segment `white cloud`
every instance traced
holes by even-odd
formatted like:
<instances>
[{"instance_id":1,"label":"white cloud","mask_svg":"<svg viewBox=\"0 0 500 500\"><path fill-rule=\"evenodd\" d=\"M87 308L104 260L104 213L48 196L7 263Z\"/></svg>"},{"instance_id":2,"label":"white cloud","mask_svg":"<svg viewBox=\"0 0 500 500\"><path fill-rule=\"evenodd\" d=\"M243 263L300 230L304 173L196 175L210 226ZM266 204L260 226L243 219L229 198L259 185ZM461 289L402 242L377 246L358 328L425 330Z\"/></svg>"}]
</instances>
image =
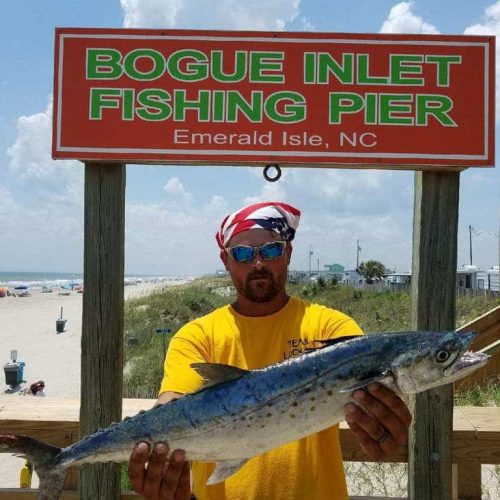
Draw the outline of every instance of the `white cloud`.
<instances>
[{"instance_id":1,"label":"white cloud","mask_svg":"<svg viewBox=\"0 0 500 500\"><path fill-rule=\"evenodd\" d=\"M83 237L81 210L70 209L65 205L40 201L33 195L33 199L21 200L27 196L25 192L19 191L19 197L5 187L0 186L0 269L31 270L77 271L81 269ZM31 182L34 192L37 187Z\"/></svg>"},{"instance_id":2,"label":"white cloud","mask_svg":"<svg viewBox=\"0 0 500 500\"><path fill-rule=\"evenodd\" d=\"M9 188L3 187L0 194L0 226L2 234L0 241L0 269L29 269L39 268L74 271L81 269L83 230L83 180L84 170L82 164L76 161L54 161L51 157L52 103L50 99L45 111L19 117L16 124L17 134L14 143L7 149L8 163L11 174Z\"/></svg>"},{"instance_id":3,"label":"white cloud","mask_svg":"<svg viewBox=\"0 0 500 500\"><path fill-rule=\"evenodd\" d=\"M208 204L204 208L204 212L209 215L212 215L222 217L227 213L228 209L228 204L226 200L221 196L217 195L213 195L211 199Z\"/></svg>"},{"instance_id":4,"label":"white cloud","mask_svg":"<svg viewBox=\"0 0 500 500\"><path fill-rule=\"evenodd\" d=\"M59 203L66 203L73 204L74 197L82 195L83 191L83 168L80 162L72 160L53 161L51 157L52 111L52 100L51 98L45 111L26 116L22 116L17 119L17 136L13 145L7 149L7 154L10 158L9 165L11 172L23 182L30 185L34 191L33 195L45 195L46 200L51 197Z\"/></svg>"},{"instance_id":5,"label":"white cloud","mask_svg":"<svg viewBox=\"0 0 500 500\"><path fill-rule=\"evenodd\" d=\"M119 0L124 14L123 26L126 28L164 27L169 28L175 26L177 13L184 3L184 0Z\"/></svg>"},{"instance_id":6,"label":"white cloud","mask_svg":"<svg viewBox=\"0 0 500 500\"><path fill-rule=\"evenodd\" d=\"M484 23L480 23L469 26L465 29L464 33L471 35L496 35L500 34L500 1L497 2L485 8L485 19Z\"/></svg>"},{"instance_id":7,"label":"white cloud","mask_svg":"<svg viewBox=\"0 0 500 500\"><path fill-rule=\"evenodd\" d=\"M173 177L168 180L163 189L167 193L169 197L169 201L177 202L183 204L190 204L193 198L192 193L187 190L182 183L178 177Z\"/></svg>"},{"instance_id":8,"label":"white cloud","mask_svg":"<svg viewBox=\"0 0 500 500\"><path fill-rule=\"evenodd\" d=\"M149 28L182 28L229 29L284 30L287 24L296 22L305 28L311 28L310 24L300 13L300 0L254 0L250 2L243 2L238 0L170 0L119 0L124 14L124 26L128 28L132 27Z\"/></svg>"},{"instance_id":9,"label":"white cloud","mask_svg":"<svg viewBox=\"0 0 500 500\"><path fill-rule=\"evenodd\" d=\"M485 8L485 18L483 23L474 24L465 28L464 34L469 35L493 35L497 36L500 35L500 0ZM498 97L500 90L500 49L497 45L496 54L496 94ZM496 116L497 120L500 119L500 99L496 99Z\"/></svg>"},{"instance_id":10,"label":"white cloud","mask_svg":"<svg viewBox=\"0 0 500 500\"><path fill-rule=\"evenodd\" d=\"M276 182L277 183L267 183L263 185L261 191L258 195L254 196L245 197L243 201L242 206L267 201L279 201L286 202L287 196L283 186Z\"/></svg>"},{"instance_id":11,"label":"white cloud","mask_svg":"<svg viewBox=\"0 0 500 500\"><path fill-rule=\"evenodd\" d=\"M217 221L214 221L214 214L195 209L173 210L170 203L158 203L156 204L129 204L126 209L126 229L125 246L126 266L134 272L142 273L190 275L196 275L204 273L208 270L214 272L219 265L215 239Z\"/></svg>"},{"instance_id":12,"label":"white cloud","mask_svg":"<svg viewBox=\"0 0 500 500\"><path fill-rule=\"evenodd\" d=\"M437 34L439 32L435 26L426 22L420 17L416 15L412 12L413 2L400 2L391 8L388 18L384 22L380 30L381 33L401 33L424 34Z\"/></svg>"}]
</instances>

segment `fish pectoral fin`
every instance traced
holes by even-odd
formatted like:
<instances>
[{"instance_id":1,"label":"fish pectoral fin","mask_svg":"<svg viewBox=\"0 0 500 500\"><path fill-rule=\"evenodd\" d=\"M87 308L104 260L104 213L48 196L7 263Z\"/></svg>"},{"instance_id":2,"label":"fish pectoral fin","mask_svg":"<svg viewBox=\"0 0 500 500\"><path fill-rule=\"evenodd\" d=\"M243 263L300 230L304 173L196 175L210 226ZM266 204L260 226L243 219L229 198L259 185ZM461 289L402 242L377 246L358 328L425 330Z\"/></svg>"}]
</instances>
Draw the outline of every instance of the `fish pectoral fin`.
<instances>
[{"instance_id":1,"label":"fish pectoral fin","mask_svg":"<svg viewBox=\"0 0 500 500\"><path fill-rule=\"evenodd\" d=\"M392 376L390 372L385 372L371 378L370 378L357 381L356 383L352 385L338 390L338 392L343 394L345 393L349 393L353 392L358 389L361 389L374 382L381 382L390 378L392 379Z\"/></svg>"},{"instance_id":2,"label":"fish pectoral fin","mask_svg":"<svg viewBox=\"0 0 500 500\"><path fill-rule=\"evenodd\" d=\"M213 485L222 482L230 476L237 472L249 459L244 459L242 460L218 462L217 461L215 469L207 481L207 485Z\"/></svg>"},{"instance_id":3,"label":"fish pectoral fin","mask_svg":"<svg viewBox=\"0 0 500 500\"><path fill-rule=\"evenodd\" d=\"M205 388L224 382L236 379L250 372L249 371L236 367L228 365L215 363L192 363L191 366L204 380L203 388Z\"/></svg>"}]
</instances>

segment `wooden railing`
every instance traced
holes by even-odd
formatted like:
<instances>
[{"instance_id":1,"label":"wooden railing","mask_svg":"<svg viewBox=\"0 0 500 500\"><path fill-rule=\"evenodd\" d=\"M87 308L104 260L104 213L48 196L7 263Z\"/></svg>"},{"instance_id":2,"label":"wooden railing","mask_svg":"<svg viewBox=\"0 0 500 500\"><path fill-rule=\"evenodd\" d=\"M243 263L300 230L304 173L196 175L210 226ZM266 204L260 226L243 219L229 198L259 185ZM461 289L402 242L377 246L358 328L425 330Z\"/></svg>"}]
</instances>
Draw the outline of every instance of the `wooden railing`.
<instances>
[{"instance_id":1,"label":"wooden railing","mask_svg":"<svg viewBox=\"0 0 500 500\"><path fill-rule=\"evenodd\" d=\"M455 389L459 389L463 390L475 385L480 384L494 377L500 377L500 306L499 306L459 328L458 331L473 331L478 333L472 344L470 350L475 351L487 350L491 357L489 363L484 367L477 370L467 377L461 380L455 384Z\"/></svg>"},{"instance_id":2,"label":"wooden railing","mask_svg":"<svg viewBox=\"0 0 500 500\"><path fill-rule=\"evenodd\" d=\"M455 498L471 500L481 500L481 464L500 464L500 408L454 407L453 451ZM11 396L0 396L0 434L11 433L26 434L59 446L66 446L79 440L79 400ZM369 462L359 447L359 442L343 422L340 427L340 436L344 461ZM154 400L124 399L123 404L123 416L132 416L142 409L149 409L154 404ZM34 500L36 490L16 489L0 489L0 500ZM61 500L77 500L78 470L70 469ZM391 462L405 462L407 458L407 449L401 448L400 452L391 458ZM134 494L129 492L122 495L123 499L140 498ZM365 497L355 497L359 500Z\"/></svg>"}]
</instances>

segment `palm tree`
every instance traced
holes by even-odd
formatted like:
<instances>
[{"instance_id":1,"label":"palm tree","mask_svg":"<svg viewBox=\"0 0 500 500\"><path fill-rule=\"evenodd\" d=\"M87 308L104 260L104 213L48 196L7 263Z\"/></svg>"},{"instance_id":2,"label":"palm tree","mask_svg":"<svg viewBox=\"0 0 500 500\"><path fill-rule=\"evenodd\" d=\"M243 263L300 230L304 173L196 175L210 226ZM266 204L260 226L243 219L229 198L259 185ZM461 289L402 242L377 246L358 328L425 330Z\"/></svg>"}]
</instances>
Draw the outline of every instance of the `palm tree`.
<instances>
[{"instance_id":1,"label":"palm tree","mask_svg":"<svg viewBox=\"0 0 500 500\"><path fill-rule=\"evenodd\" d=\"M375 279L379 279L383 277L386 272L385 266L381 262L374 260L370 260L365 263L363 261L359 266L356 271L361 275L365 277L367 284L372 284Z\"/></svg>"}]
</instances>

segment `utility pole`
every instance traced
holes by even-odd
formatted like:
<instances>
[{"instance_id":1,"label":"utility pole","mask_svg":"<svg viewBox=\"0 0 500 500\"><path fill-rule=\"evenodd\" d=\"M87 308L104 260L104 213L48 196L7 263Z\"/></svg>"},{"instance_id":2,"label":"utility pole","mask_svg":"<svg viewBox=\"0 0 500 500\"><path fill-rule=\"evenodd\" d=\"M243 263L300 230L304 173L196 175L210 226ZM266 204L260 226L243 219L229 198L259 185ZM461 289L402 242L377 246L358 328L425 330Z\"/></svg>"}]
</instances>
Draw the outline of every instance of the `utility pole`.
<instances>
[{"instance_id":1,"label":"utility pole","mask_svg":"<svg viewBox=\"0 0 500 500\"><path fill-rule=\"evenodd\" d=\"M311 276L311 258L313 254L312 247L310 244L309 255L309 262L308 277L310 280Z\"/></svg>"},{"instance_id":2,"label":"utility pole","mask_svg":"<svg viewBox=\"0 0 500 500\"><path fill-rule=\"evenodd\" d=\"M359 245L359 239L357 239L357 248L356 267L356 271L359 267L359 256L361 249Z\"/></svg>"},{"instance_id":3,"label":"utility pole","mask_svg":"<svg viewBox=\"0 0 500 500\"><path fill-rule=\"evenodd\" d=\"M470 256L470 264L471 266L473 262L472 259L472 228L470 224L469 227L469 238Z\"/></svg>"},{"instance_id":4,"label":"utility pole","mask_svg":"<svg viewBox=\"0 0 500 500\"><path fill-rule=\"evenodd\" d=\"M317 262L317 269L318 279L320 276L320 260L318 257Z\"/></svg>"}]
</instances>

